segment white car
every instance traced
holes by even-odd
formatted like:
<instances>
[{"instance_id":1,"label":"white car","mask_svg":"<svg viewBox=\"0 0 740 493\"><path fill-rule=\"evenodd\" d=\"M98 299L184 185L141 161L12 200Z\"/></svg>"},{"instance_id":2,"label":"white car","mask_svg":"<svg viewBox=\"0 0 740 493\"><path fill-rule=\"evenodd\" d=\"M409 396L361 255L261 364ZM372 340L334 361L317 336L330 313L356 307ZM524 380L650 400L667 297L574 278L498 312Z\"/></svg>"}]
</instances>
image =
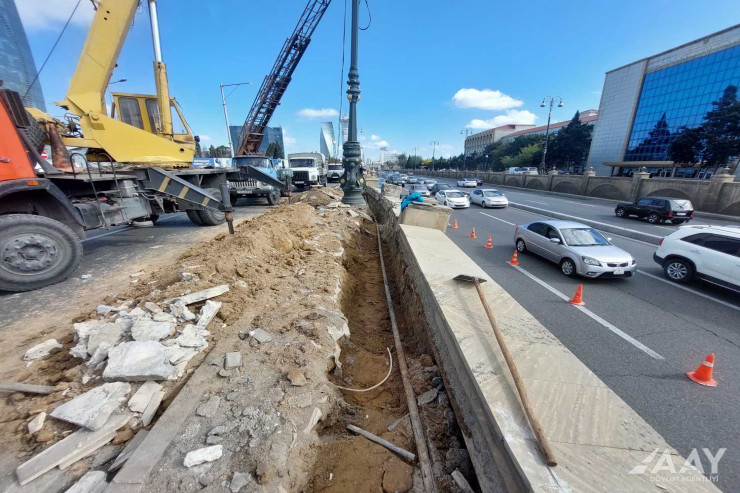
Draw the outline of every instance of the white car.
<instances>
[{"instance_id":1,"label":"white car","mask_svg":"<svg viewBox=\"0 0 740 493\"><path fill-rule=\"evenodd\" d=\"M692 226L681 226L678 230L663 238L652 258L662 267L667 278L677 283L686 283L694 279L699 279L731 289L740 291L740 227L734 226L690 225Z\"/></svg>"},{"instance_id":2,"label":"white car","mask_svg":"<svg viewBox=\"0 0 740 493\"><path fill-rule=\"evenodd\" d=\"M478 189L472 191L470 194L470 203L482 206L483 208L492 207L508 207L508 199L499 191L495 189Z\"/></svg>"},{"instance_id":3,"label":"white car","mask_svg":"<svg viewBox=\"0 0 740 493\"><path fill-rule=\"evenodd\" d=\"M435 198L439 204L454 208L466 208L470 207L470 202L467 196L460 191L452 189L453 190L440 190L435 196Z\"/></svg>"},{"instance_id":4,"label":"white car","mask_svg":"<svg viewBox=\"0 0 740 493\"><path fill-rule=\"evenodd\" d=\"M477 187L477 181L473 178L462 178L458 180L457 181L457 186L462 187L470 187L474 188Z\"/></svg>"}]
</instances>

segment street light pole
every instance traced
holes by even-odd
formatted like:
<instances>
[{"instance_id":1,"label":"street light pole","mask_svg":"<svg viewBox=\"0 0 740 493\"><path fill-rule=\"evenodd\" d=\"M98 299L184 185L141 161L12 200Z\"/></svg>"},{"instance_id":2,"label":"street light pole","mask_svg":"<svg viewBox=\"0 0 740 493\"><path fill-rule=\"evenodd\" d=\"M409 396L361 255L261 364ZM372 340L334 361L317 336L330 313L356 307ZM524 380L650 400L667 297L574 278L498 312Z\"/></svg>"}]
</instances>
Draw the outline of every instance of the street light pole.
<instances>
[{"instance_id":1,"label":"street light pole","mask_svg":"<svg viewBox=\"0 0 740 493\"><path fill-rule=\"evenodd\" d=\"M469 135L473 134L473 130L469 128L462 128L460 132L461 136L463 133L465 136L465 141ZM463 154L464 158L463 169L467 169L466 166L467 151L464 143L464 150Z\"/></svg>"},{"instance_id":2,"label":"street light pole","mask_svg":"<svg viewBox=\"0 0 740 493\"><path fill-rule=\"evenodd\" d=\"M247 85L253 86L252 82L242 82L244 83L224 84L220 84L220 88L222 97L222 102L225 121L229 146L230 157L233 158L234 156L233 144L231 136L226 103L226 97L224 94L224 87L238 86L243 85Z\"/></svg>"},{"instance_id":3,"label":"street light pole","mask_svg":"<svg viewBox=\"0 0 740 493\"><path fill-rule=\"evenodd\" d=\"M361 148L358 138L357 113L357 103L360 98L360 86L358 66L358 39L359 31L358 24L359 0L352 0L351 39L351 48L350 67L348 75L348 87L347 92L349 103L348 139L343 146L343 161L345 172L340 182L344 193L342 200L343 204L365 204L362 194L362 190L365 184L365 180L360 168L361 160Z\"/></svg>"},{"instance_id":4,"label":"street light pole","mask_svg":"<svg viewBox=\"0 0 740 493\"><path fill-rule=\"evenodd\" d=\"M548 118L546 130L546 139L541 160L540 167L542 170L546 171L546 155L548 147L549 137L549 132L551 117L552 109L556 100L558 103L558 109L564 106L562 98L558 96L554 97L548 97L550 96L544 98L540 106L545 108L547 100L549 104Z\"/></svg>"},{"instance_id":5,"label":"street light pole","mask_svg":"<svg viewBox=\"0 0 740 493\"><path fill-rule=\"evenodd\" d=\"M439 144L439 141L432 141L431 140L430 145L433 145L433 151L432 162L434 162L436 150L436 146L440 145Z\"/></svg>"}]
</instances>

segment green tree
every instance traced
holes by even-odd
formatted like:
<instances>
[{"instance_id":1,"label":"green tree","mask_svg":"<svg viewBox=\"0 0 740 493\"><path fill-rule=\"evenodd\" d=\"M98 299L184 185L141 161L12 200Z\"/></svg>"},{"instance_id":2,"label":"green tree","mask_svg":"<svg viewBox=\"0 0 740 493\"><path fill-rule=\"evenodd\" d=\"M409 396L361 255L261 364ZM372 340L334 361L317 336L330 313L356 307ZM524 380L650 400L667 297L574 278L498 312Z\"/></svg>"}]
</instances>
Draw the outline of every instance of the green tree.
<instances>
[{"instance_id":1,"label":"green tree","mask_svg":"<svg viewBox=\"0 0 740 493\"><path fill-rule=\"evenodd\" d=\"M678 134L669 147L668 154L672 161L679 164L693 166L703 162L703 155L705 143L703 139L701 128L683 128Z\"/></svg>"},{"instance_id":2,"label":"green tree","mask_svg":"<svg viewBox=\"0 0 740 493\"><path fill-rule=\"evenodd\" d=\"M578 171L583 165L590 149L592 132L592 128L589 124L580 121L580 112L577 110L568 125L560 129L558 133L554 135L548 147L547 161L547 165L552 167L570 170L574 172Z\"/></svg>"},{"instance_id":3,"label":"green tree","mask_svg":"<svg viewBox=\"0 0 740 493\"><path fill-rule=\"evenodd\" d=\"M196 139L195 153L195 157L203 157L203 154L200 142L200 139L198 139L197 141Z\"/></svg>"},{"instance_id":4,"label":"green tree","mask_svg":"<svg viewBox=\"0 0 740 493\"><path fill-rule=\"evenodd\" d=\"M209 147L208 156L208 157L213 158L219 157L217 155L217 153L216 148L212 145Z\"/></svg>"},{"instance_id":5,"label":"green tree","mask_svg":"<svg viewBox=\"0 0 740 493\"><path fill-rule=\"evenodd\" d=\"M267 147L265 154L267 158L273 158L284 159L284 152L281 146L278 142L271 142Z\"/></svg>"}]
</instances>

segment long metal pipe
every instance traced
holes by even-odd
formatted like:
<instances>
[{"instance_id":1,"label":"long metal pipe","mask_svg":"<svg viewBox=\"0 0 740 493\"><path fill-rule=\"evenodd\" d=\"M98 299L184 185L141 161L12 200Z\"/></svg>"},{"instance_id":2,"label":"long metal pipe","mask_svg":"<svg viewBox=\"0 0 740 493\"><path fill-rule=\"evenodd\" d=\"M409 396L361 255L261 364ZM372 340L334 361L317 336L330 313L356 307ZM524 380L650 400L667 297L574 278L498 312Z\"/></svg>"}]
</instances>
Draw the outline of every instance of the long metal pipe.
<instances>
[{"instance_id":1,"label":"long metal pipe","mask_svg":"<svg viewBox=\"0 0 740 493\"><path fill-rule=\"evenodd\" d=\"M162 62L162 55L160 39L158 20L157 11L156 0L148 0L149 6L150 21L155 60L157 62Z\"/></svg>"}]
</instances>

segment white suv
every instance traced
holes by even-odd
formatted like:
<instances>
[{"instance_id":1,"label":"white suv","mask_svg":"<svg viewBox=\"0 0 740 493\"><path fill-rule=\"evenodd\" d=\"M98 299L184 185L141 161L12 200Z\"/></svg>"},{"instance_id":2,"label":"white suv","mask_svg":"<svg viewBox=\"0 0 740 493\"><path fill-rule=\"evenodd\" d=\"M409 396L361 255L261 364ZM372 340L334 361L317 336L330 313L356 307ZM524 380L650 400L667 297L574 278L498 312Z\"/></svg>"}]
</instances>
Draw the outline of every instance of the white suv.
<instances>
[{"instance_id":1,"label":"white suv","mask_svg":"<svg viewBox=\"0 0 740 493\"><path fill-rule=\"evenodd\" d=\"M680 227L678 230L662 239L658 248L652 258L663 267L665 274L670 280L681 283L686 283L696 278L728 288L740 291L740 226L727 226L693 225Z\"/></svg>"}]
</instances>

